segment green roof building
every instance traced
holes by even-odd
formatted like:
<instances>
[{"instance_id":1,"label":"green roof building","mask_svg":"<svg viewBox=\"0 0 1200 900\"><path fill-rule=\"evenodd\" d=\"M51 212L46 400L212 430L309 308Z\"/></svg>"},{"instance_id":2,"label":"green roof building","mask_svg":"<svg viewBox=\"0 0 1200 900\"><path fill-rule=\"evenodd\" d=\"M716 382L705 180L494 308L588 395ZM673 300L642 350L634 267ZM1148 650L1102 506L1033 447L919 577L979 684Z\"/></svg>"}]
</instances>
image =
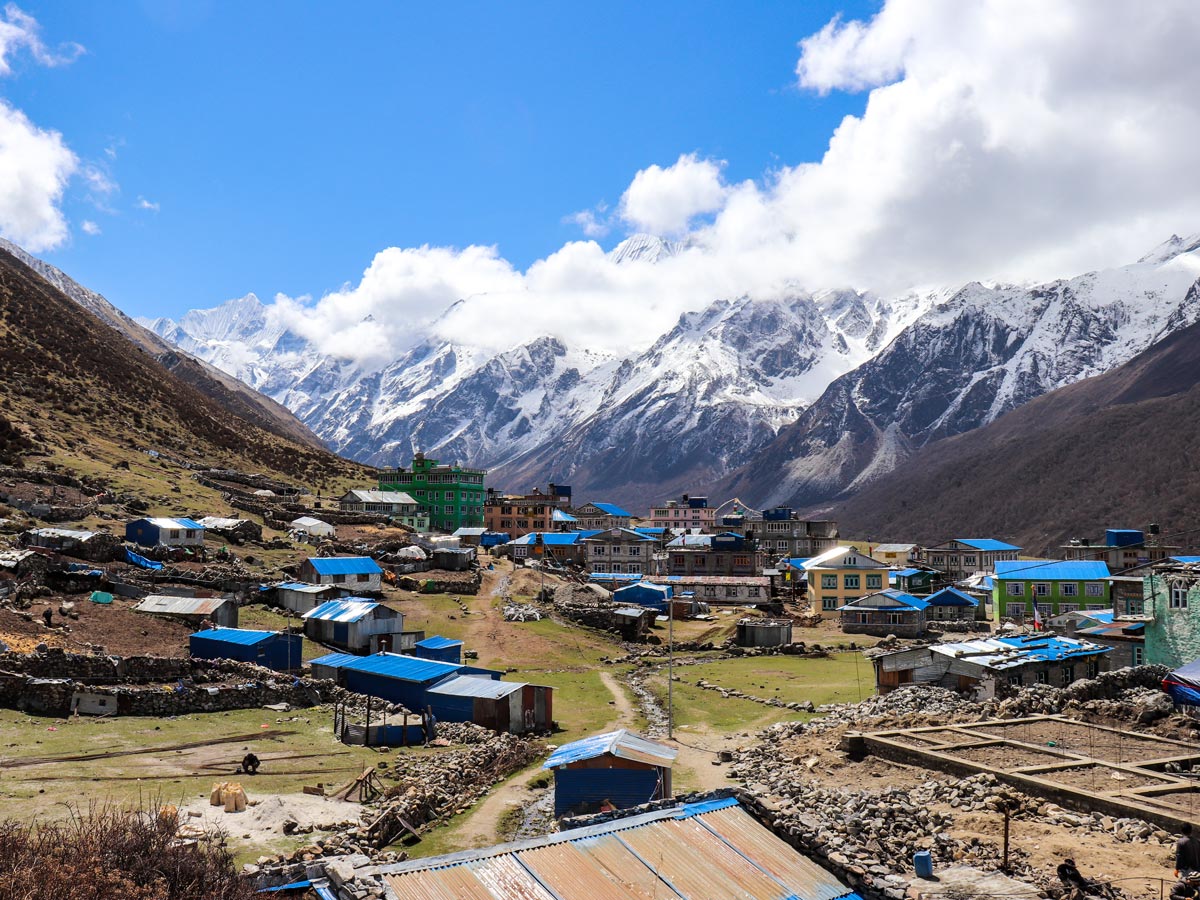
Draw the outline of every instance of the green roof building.
<instances>
[{"instance_id":1,"label":"green roof building","mask_svg":"<svg viewBox=\"0 0 1200 900\"><path fill-rule=\"evenodd\" d=\"M467 468L458 464L444 465L418 451L409 468L385 469L380 473L379 488L383 491L402 491L414 498L418 506L427 512L430 526L433 530L452 532L462 527L482 527L484 523L483 507L485 492L484 484L485 470Z\"/></svg>"}]
</instances>

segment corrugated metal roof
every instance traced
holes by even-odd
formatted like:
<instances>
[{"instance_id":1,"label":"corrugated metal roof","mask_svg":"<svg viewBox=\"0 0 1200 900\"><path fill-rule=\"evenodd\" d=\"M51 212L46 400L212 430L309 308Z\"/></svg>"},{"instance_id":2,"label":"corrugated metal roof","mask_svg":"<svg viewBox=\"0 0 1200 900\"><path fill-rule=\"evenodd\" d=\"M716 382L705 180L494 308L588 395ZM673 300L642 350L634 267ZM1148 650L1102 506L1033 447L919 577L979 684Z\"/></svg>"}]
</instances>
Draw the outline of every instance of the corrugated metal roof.
<instances>
[{"instance_id":1,"label":"corrugated metal roof","mask_svg":"<svg viewBox=\"0 0 1200 900\"><path fill-rule=\"evenodd\" d=\"M971 641L930 645L928 649L941 655L964 660L976 665L999 670L1009 669L1033 662L1056 661L1111 653L1110 649L1089 642L1046 634L1021 637L980 639Z\"/></svg>"},{"instance_id":2,"label":"corrugated metal roof","mask_svg":"<svg viewBox=\"0 0 1200 900\"><path fill-rule=\"evenodd\" d=\"M298 582L289 582L276 585L276 589L285 590L302 593L322 593L339 589L335 586L331 585L320 585Z\"/></svg>"},{"instance_id":3,"label":"corrugated metal roof","mask_svg":"<svg viewBox=\"0 0 1200 900\"><path fill-rule=\"evenodd\" d=\"M475 697L489 699L499 699L522 689L526 683L498 681L483 677L469 676L454 676L428 689L427 693L451 696Z\"/></svg>"},{"instance_id":4,"label":"corrugated metal roof","mask_svg":"<svg viewBox=\"0 0 1200 900\"><path fill-rule=\"evenodd\" d=\"M839 610L860 610L910 608L916 610L923 610L930 604L925 600L901 591L889 588L865 596L840 607Z\"/></svg>"},{"instance_id":5,"label":"corrugated metal roof","mask_svg":"<svg viewBox=\"0 0 1200 900\"><path fill-rule=\"evenodd\" d=\"M884 563L875 560L867 554L848 546L837 546L810 558L802 566L807 570L822 568L826 564L838 560L843 556L853 553L860 562L866 564L854 566L863 568L886 567Z\"/></svg>"},{"instance_id":6,"label":"corrugated metal roof","mask_svg":"<svg viewBox=\"0 0 1200 900\"><path fill-rule=\"evenodd\" d=\"M383 866L378 869L390 889L402 900L436 898L563 900L645 900L652 897L673 897L682 900L830 900L857 897L831 874L782 841L732 801L678 807L497 847Z\"/></svg>"},{"instance_id":7,"label":"corrugated metal roof","mask_svg":"<svg viewBox=\"0 0 1200 900\"><path fill-rule=\"evenodd\" d=\"M134 611L149 613L188 615L209 615L215 613L218 608L227 603L234 602L225 598L194 598L159 595L149 595L134 607Z\"/></svg>"},{"instance_id":8,"label":"corrugated metal roof","mask_svg":"<svg viewBox=\"0 0 1200 900\"><path fill-rule=\"evenodd\" d=\"M334 528L331 524L311 516L302 516L289 522L290 526L304 528L311 528L315 526L321 526L327 528Z\"/></svg>"},{"instance_id":9,"label":"corrugated metal roof","mask_svg":"<svg viewBox=\"0 0 1200 900\"><path fill-rule=\"evenodd\" d=\"M308 560L318 574L323 575L377 574L383 573L380 567L371 557L352 557L308 558Z\"/></svg>"},{"instance_id":10,"label":"corrugated metal roof","mask_svg":"<svg viewBox=\"0 0 1200 900\"><path fill-rule=\"evenodd\" d=\"M876 545L873 551L875 553L902 553L910 551L918 545L907 543L885 543Z\"/></svg>"},{"instance_id":11,"label":"corrugated metal roof","mask_svg":"<svg viewBox=\"0 0 1200 900\"><path fill-rule=\"evenodd\" d=\"M226 628L215 628L194 633L191 637L201 639L233 644L250 645L261 643L276 636L278 632L249 630Z\"/></svg>"},{"instance_id":12,"label":"corrugated metal roof","mask_svg":"<svg viewBox=\"0 0 1200 900\"><path fill-rule=\"evenodd\" d=\"M445 649L464 645L462 641L438 635L433 635L415 643L415 646L430 649Z\"/></svg>"},{"instance_id":13,"label":"corrugated metal roof","mask_svg":"<svg viewBox=\"0 0 1200 900\"><path fill-rule=\"evenodd\" d=\"M978 600L953 587L946 587L927 597L927 604L933 606L963 606L978 607Z\"/></svg>"},{"instance_id":14,"label":"corrugated metal roof","mask_svg":"<svg viewBox=\"0 0 1200 900\"><path fill-rule=\"evenodd\" d=\"M370 503L378 503L398 505L416 505L416 501L412 496L405 492L353 489L343 496L342 501L348 496L353 496L357 502Z\"/></svg>"},{"instance_id":15,"label":"corrugated metal roof","mask_svg":"<svg viewBox=\"0 0 1200 900\"><path fill-rule=\"evenodd\" d=\"M190 519L184 518L152 517L145 520L154 526L161 529L178 529L205 530L201 524Z\"/></svg>"},{"instance_id":16,"label":"corrugated metal roof","mask_svg":"<svg viewBox=\"0 0 1200 900\"><path fill-rule=\"evenodd\" d=\"M568 546L575 545L583 536L581 532L531 532L509 542L515 545L531 545L535 543L537 534L542 534L543 545L554 546Z\"/></svg>"},{"instance_id":17,"label":"corrugated metal roof","mask_svg":"<svg viewBox=\"0 0 1200 900\"><path fill-rule=\"evenodd\" d=\"M460 527L453 532L452 536L461 537L466 536L475 537L482 536L486 531L486 529L482 527Z\"/></svg>"},{"instance_id":18,"label":"corrugated metal roof","mask_svg":"<svg viewBox=\"0 0 1200 900\"><path fill-rule=\"evenodd\" d=\"M73 530L61 528L48 527L31 530L31 534L43 537L56 537L73 539L83 541L93 537L97 532L82 530Z\"/></svg>"},{"instance_id":19,"label":"corrugated metal roof","mask_svg":"<svg viewBox=\"0 0 1200 900\"><path fill-rule=\"evenodd\" d=\"M349 623L357 622L371 614L380 604L376 602L351 598L344 598L324 602L302 615L302 619L308 619Z\"/></svg>"},{"instance_id":20,"label":"corrugated metal roof","mask_svg":"<svg viewBox=\"0 0 1200 900\"><path fill-rule=\"evenodd\" d=\"M1016 580L1025 581L1081 581L1090 580L1099 581L1107 579L1109 572L1107 565L1101 561L1089 560L1072 560L1068 561L1054 560L1005 560L996 562L994 579L1002 581Z\"/></svg>"},{"instance_id":21,"label":"corrugated metal roof","mask_svg":"<svg viewBox=\"0 0 1200 900\"><path fill-rule=\"evenodd\" d=\"M960 543L981 551L1014 551L1023 549L1014 545L999 540L991 539L969 539L959 538L955 539Z\"/></svg>"},{"instance_id":22,"label":"corrugated metal roof","mask_svg":"<svg viewBox=\"0 0 1200 900\"><path fill-rule=\"evenodd\" d=\"M551 513L551 520L555 522L573 522L577 521L577 518L560 509L554 509Z\"/></svg>"},{"instance_id":23,"label":"corrugated metal roof","mask_svg":"<svg viewBox=\"0 0 1200 900\"><path fill-rule=\"evenodd\" d=\"M603 502L593 502L590 504L610 516L631 518L632 514L615 504Z\"/></svg>"},{"instance_id":24,"label":"corrugated metal roof","mask_svg":"<svg viewBox=\"0 0 1200 900\"><path fill-rule=\"evenodd\" d=\"M206 529L210 528L217 529L228 529L235 528L240 524L249 520L242 519L212 516L208 516L199 520L198 524Z\"/></svg>"},{"instance_id":25,"label":"corrugated metal roof","mask_svg":"<svg viewBox=\"0 0 1200 900\"><path fill-rule=\"evenodd\" d=\"M1177 556L1179 555L1169 557L1170 560L1184 564L1191 564L1200 563L1200 556Z\"/></svg>"},{"instance_id":26,"label":"corrugated metal roof","mask_svg":"<svg viewBox=\"0 0 1200 900\"><path fill-rule=\"evenodd\" d=\"M351 662L361 659L362 657L353 654L343 653L331 653L309 661L310 665L318 665L335 668L340 668Z\"/></svg>"},{"instance_id":27,"label":"corrugated metal roof","mask_svg":"<svg viewBox=\"0 0 1200 900\"><path fill-rule=\"evenodd\" d=\"M464 667L460 665L390 653L381 653L366 657L356 657L354 661L343 666L350 670L369 673L410 682L426 682L436 680L458 672Z\"/></svg>"},{"instance_id":28,"label":"corrugated metal roof","mask_svg":"<svg viewBox=\"0 0 1200 900\"><path fill-rule=\"evenodd\" d=\"M609 754L625 759L657 766L670 766L678 754L676 750L663 744L646 739L624 729L596 735L563 745L556 749L544 764L542 768L555 768L561 765Z\"/></svg>"}]
</instances>

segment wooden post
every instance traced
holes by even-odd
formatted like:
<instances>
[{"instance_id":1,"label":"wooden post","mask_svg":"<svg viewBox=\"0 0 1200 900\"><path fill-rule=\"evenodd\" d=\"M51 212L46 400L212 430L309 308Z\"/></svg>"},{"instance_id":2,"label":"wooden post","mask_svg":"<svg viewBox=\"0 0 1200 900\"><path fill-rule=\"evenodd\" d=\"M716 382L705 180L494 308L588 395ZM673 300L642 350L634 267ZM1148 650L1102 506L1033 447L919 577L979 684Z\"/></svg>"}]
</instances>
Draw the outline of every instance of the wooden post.
<instances>
[{"instance_id":1,"label":"wooden post","mask_svg":"<svg viewBox=\"0 0 1200 900\"><path fill-rule=\"evenodd\" d=\"M1010 802L1006 799L1002 803L1004 817L1003 830L1002 871L1008 874L1010 871L1009 861L1010 831Z\"/></svg>"}]
</instances>

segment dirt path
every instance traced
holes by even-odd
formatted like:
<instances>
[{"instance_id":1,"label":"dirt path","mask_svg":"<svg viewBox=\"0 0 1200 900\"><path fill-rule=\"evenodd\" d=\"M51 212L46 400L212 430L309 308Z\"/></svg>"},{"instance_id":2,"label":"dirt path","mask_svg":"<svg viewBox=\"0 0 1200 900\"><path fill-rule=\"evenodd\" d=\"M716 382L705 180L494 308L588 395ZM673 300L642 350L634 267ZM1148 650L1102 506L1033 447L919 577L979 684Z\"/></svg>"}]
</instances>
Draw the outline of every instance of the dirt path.
<instances>
[{"instance_id":1,"label":"dirt path","mask_svg":"<svg viewBox=\"0 0 1200 900\"><path fill-rule=\"evenodd\" d=\"M611 673L606 671L599 671L599 678L613 696L616 715L615 721L611 723L611 727L637 728L638 712L631 701L625 689Z\"/></svg>"}]
</instances>

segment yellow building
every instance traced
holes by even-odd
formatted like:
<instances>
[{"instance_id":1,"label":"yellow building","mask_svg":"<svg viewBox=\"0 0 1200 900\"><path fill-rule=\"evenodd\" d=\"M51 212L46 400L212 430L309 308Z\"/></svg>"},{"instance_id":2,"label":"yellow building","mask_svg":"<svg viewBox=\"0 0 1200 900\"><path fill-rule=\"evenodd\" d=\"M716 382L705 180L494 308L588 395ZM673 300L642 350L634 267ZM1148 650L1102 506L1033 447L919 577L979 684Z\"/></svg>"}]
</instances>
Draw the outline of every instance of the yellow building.
<instances>
[{"instance_id":1,"label":"yellow building","mask_svg":"<svg viewBox=\"0 0 1200 900\"><path fill-rule=\"evenodd\" d=\"M845 604L889 587L888 580L889 566L852 547L838 546L810 559L802 564L807 576L807 589L812 613L828 617Z\"/></svg>"}]
</instances>

